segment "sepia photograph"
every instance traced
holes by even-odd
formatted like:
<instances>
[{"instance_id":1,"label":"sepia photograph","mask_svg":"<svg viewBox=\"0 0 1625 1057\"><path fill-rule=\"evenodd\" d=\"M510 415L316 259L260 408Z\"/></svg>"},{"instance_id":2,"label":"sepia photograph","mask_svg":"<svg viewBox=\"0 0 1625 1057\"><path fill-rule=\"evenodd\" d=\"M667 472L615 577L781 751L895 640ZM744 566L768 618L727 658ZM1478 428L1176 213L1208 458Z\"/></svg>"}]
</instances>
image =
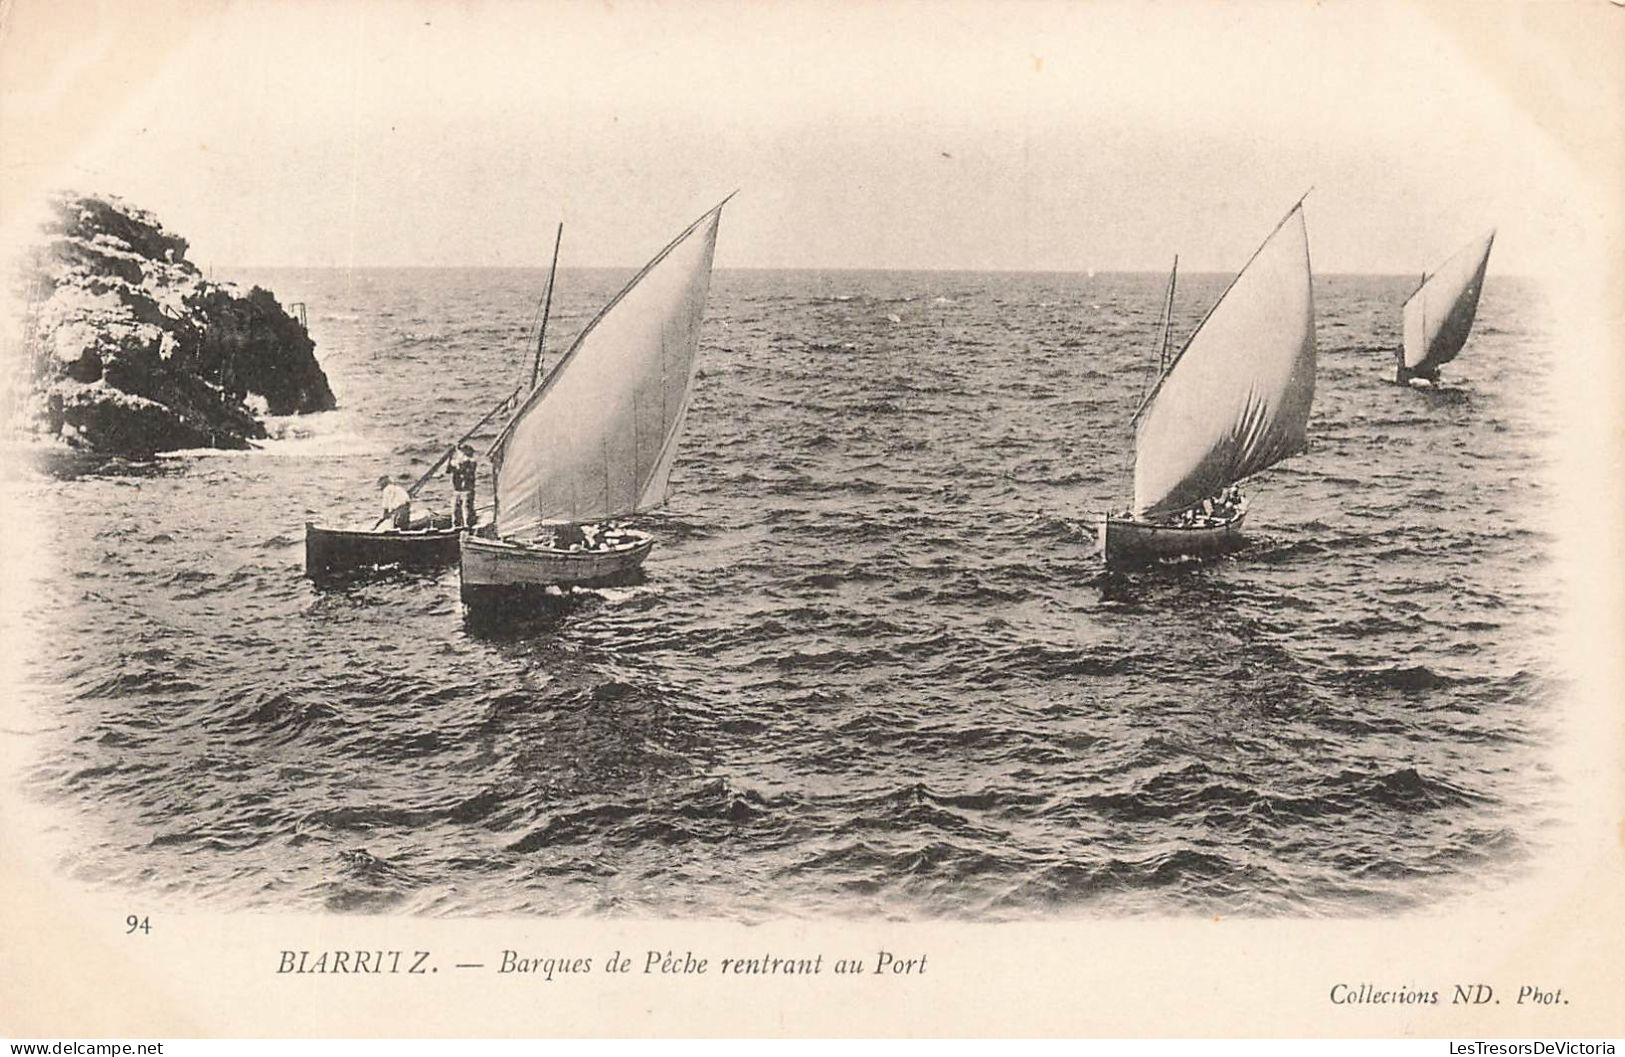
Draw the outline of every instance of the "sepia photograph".
<instances>
[{"instance_id":1,"label":"sepia photograph","mask_svg":"<svg viewBox=\"0 0 1625 1057\"><path fill-rule=\"evenodd\" d=\"M0 840L7 933L0 1033L9 1037L352 1035L1233 1035L1590 1038L1625 1033L1620 538L1625 8L1613 3L811 3L104 3L0 5L0 394L8 532L3 594ZM128 1012L95 998L122 981L157 996ZM566 1014L525 1006L540 986L582 1001Z\"/></svg>"}]
</instances>

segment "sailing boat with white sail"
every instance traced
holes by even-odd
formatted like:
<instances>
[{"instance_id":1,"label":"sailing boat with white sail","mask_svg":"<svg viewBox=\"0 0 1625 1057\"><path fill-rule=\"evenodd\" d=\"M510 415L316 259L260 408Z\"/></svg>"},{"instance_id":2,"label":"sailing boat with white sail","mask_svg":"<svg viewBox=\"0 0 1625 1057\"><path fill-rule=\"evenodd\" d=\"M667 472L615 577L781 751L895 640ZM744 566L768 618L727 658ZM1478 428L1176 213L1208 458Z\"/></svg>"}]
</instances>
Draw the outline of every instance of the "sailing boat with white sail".
<instances>
[{"instance_id":1,"label":"sailing boat with white sail","mask_svg":"<svg viewBox=\"0 0 1625 1057\"><path fill-rule=\"evenodd\" d=\"M1463 347L1473 324L1496 231L1492 230L1460 250L1431 274L1426 274L1403 308L1403 346L1397 353L1397 383L1406 385L1414 381L1437 383L1439 367L1455 358Z\"/></svg>"},{"instance_id":2,"label":"sailing boat with white sail","mask_svg":"<svg viewBox=\"0 0 1625 1057\"><path fill-rule=\"evenodd\" d=\"M1130 514L1102 518L1101 544L1108 566L1123 566L1166 557L1208 555L1237 545L1247 506L1236 487L1241 481L1303 450L1314 388L1316 360L1313 303L1306 228L1300 199L1247 263L1163 371L1135 415L1134 504ZM1171 314L1173 277L1163 313ZM1166 350L1166 321L1160 351Z\"/></svg>"},{"instance_id":3,"label":"sailing boat with white sail","mask_svg":"<svg viewBox=\"0 0 1625 1057\"><path fill-rule=\"evenodd\" d=\"M551 374L521 405L491 448L496 504L494 537L465 535L460 542L461 596L472 607L551 586L602 586L634 576L655 544L649 534L628 530L598 531L597 526L659 507L667 500L670 474L694 388L700 332L723 200L670 242L583 328Z\"/></svg>"}]
</instances>

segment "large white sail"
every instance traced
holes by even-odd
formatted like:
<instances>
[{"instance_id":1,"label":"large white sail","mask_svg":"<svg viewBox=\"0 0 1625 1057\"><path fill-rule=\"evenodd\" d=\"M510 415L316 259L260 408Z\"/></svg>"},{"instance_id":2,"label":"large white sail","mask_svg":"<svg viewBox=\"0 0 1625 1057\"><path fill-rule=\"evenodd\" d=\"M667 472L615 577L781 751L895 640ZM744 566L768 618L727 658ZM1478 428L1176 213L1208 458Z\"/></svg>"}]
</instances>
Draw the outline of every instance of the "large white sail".
<instances>
[{"instance_id":1,"label":"large white sail","mask_svg":"<svg viewBox=\"0 0 1625 1057\"><path fill-rule=\"evenodd\" d=\"M579 334L555 370L518 411L490 451L495 469L498 535L510 539L533 538L544 525L601 521L650 509L665 503L675 450L692 393L702 317L709 286L718 225L724 200L683 232L635 276Z\"/></svg>"},{"instance_id":2,"label":"large white sail","mask_svg":"<svg viewBox=\"0 0 1625 1057\"><path fill-rule=\"evenodd\" d=\"M1404 367L1413 373L1430 374L1440 365L1454 359L1463 346L1472 327L1495 234L1493 230L1462 249L1426 278L1404 306L1403 347Z\"/></svg>"},{"instance_id":3,"label":"large white sail","mask_svg":"<svg viewBox=\"0 0 1625 1057\"><path fill-rule=\"evenodd\" d=\"M1313 396L1316 361L1310 269L1306 229L1300 201L1264 243L1202 322L1147 399L1136 419L1135 514L1141 518L1183 510L1230 485L1300 451L1306 443L1306 427Z\"/></svg>"}]
</instances>

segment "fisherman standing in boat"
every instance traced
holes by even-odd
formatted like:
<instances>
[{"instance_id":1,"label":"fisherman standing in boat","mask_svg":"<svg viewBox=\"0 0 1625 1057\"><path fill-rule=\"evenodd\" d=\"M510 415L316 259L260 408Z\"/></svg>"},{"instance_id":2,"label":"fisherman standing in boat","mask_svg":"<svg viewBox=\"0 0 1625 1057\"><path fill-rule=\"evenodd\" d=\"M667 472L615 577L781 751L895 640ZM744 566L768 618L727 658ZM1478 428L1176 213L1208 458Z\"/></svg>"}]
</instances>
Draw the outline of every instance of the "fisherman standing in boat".
<instances>
[{"instance_id":1,"label":"fisherman standing in boat","mask_svg":"<svg viewBox=\"0 0 1625 1057\"><path fill-rule=\"evenodd\" d=\"M457 528L474 528L477 524L477 515L475 511L477 471L478 467L473 448L465 442L451 454L446 473L450 476L455 497L454 505L453 526Z\"/></svg>"},{"instance_id":2,"label":"fisherman standing in boat","mask_svg":"<svg viewBox=\"0 0 1625 1057\"><path fill-rule=\"evenodd\" d=\"M409 493L387 475L379 476L378 483L382 505L382 515L378 523L391 520L393 529L403 531L409 529L411 521L410 513L411 497Z\"/></svg>"}]
</instances>

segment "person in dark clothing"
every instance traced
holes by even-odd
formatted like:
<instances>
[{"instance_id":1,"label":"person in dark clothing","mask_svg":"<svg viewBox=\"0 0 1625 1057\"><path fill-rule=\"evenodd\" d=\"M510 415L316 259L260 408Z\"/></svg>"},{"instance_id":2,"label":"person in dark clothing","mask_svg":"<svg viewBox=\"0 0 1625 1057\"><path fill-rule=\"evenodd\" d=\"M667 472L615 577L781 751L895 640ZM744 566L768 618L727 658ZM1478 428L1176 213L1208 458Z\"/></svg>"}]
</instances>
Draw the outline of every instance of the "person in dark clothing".
<instances>
[{"instance_id":1,"label":"person in dark clothing","mask_svg":"<svg viewBox=\"0 0 1625 1057\"><path fill-rule=\"evenodd\" d=\"M553 548L560 550L576 550L585 549L588 545L589 541L581 526L573 524L563 524L555 527L553 531Z\"/></svg>"},{"instance_id":2,"label":"person in dark clothing","mask_svg":"<svg viewBox=\"0 0 1625 1057\"><path fill-rule=\"evenodd\" d=\"M450 476L455 496L453 526L472 528L477 525L477 515L475 509L477 473L478 466L472 447L465 443L457 450L449 461L446 473Z\"/></svg>"}]
</instances>

